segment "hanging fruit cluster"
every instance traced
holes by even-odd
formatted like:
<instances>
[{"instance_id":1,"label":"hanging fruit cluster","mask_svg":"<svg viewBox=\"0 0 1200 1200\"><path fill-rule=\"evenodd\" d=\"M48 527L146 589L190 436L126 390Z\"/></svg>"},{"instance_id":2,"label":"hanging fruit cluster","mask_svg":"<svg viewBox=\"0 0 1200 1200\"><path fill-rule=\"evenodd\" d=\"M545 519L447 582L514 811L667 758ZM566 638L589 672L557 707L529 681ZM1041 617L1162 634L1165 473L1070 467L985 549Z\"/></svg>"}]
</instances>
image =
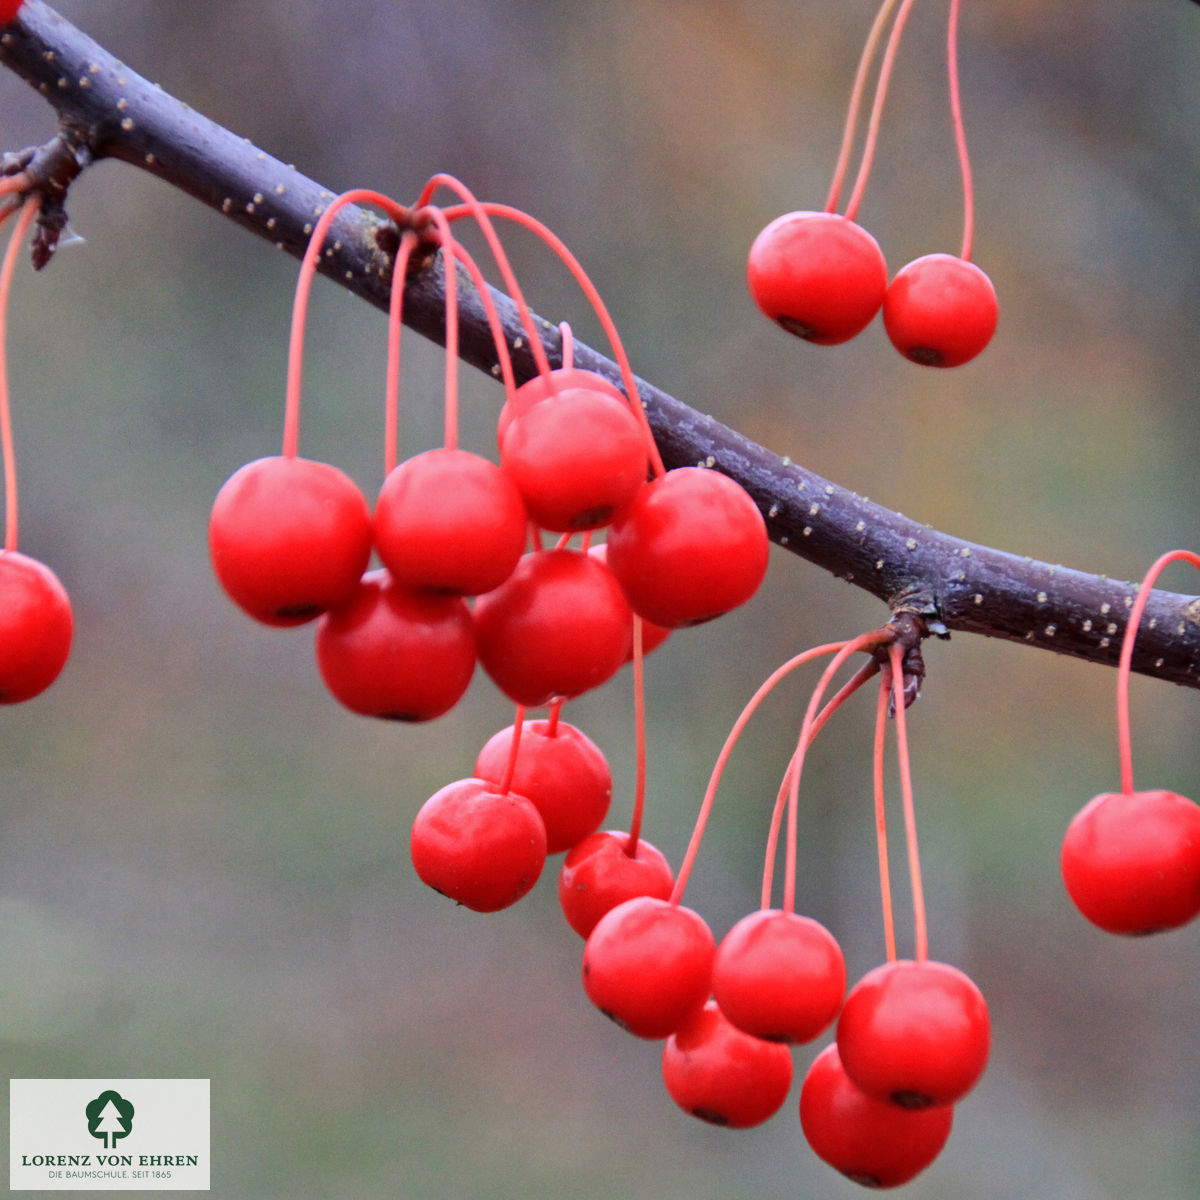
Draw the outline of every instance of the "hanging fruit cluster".
<instances>
[{"instance_id":1,"label":"hanging fruit cluster","mask_svg":"<svg viewBox=\"0 0 1200 1200\"><path fill-rule=\"evenodd\" d=\"M894 59L913 1L884 0L865 44L854 83L841 150L824 211L792 211L770 222L754 240L746 274L751 295L764 314L788 331L819 346L845 343L863 331L881 311L887 336L900 353L918 364L946 368L959 366L975 358L990 342L998 321L997 298L989 277L971 261L974 223L973 188L961 110L957 62L958 0L950 0L947 46L950 104L963 184L964 226L960 254L930 253L907 264L890 279L885 257L876 239L855 220L869 176ZM880 70L857 178L843 214L837 212L867 78L882 35L894 15Z\"/></svg>"}]
</instances>

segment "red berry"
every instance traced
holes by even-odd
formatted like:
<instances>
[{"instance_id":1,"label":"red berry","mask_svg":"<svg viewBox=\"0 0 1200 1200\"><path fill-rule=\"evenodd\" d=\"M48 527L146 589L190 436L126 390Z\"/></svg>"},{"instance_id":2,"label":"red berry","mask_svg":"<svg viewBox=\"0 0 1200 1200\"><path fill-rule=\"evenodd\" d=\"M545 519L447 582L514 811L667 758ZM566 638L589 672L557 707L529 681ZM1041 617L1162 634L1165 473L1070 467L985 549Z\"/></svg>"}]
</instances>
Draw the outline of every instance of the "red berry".
<instances>
[{"instance_id":1,"label":"red berry","mask_svg":"<svg viewBox=\"0 0 1200 1200\"><path fill-rule=\"evenodd\" d=\"M656 649L669 637L671 630L668 628L642 618L642 653L644 658ZM603 542L589 546L589 553L607 565L607 546ZM630 648L625 661L631 661L633 657L633 646L631 637Z\"/></svg>"},{"instance_id":2,"label":"red berry","mask_svg":"<svg viewBox=\"0 0 1200 1200\"><path fill-rule=\"evenodd\" d=\"M563 532L598 528L609 523L626 506L647 479L646 433L625 400L611 395L611 391L572 386L533 405L515 418L506 432L501 453L501 466L517 485L531 519L544 529Z\"/></svg>"},{"instance_id":3,"label":"red berry","mask_svg":"<svg viewBox=\"0 0 1200 1200\"><path fill-rule=\"evenodd\" d=\"M643 487L625 512L608 531L607 562L619 580L633 609L645 619L669 628L697 624L723 614L746 602L762 583L768 564L769 546L764 519L748 493L736 481L716 471L697 467L675 468Z\"/></svg>"},{"instance_id":4,"label":"red berry","mask_svg":"<svg viewBox=\"0 0 1200 1200\"><path fill-rule=\"evenodd\" d=\"M1100 928L1115 934L1146 934L1180 926L1200 914L1200 806L1178 794L1160 790L1131 793L1107 793L1096 796L1074 817L1065 835L1061 855L1062 875L1069 895L1084 916Z\"/></svg>"},{"instance_id":5,"label":"red berry","mask_svg":"<svg viewBox=\"0 0 1200 1200\"><path fill-rule=\"evenodd\" d=\"M5 24L14 21L22 6L24 0L0 0L0 24Z\"/></svg>"},{"instance_id":6,"label":"red berry","mask_svg":"<svg viewBox=\"0 0 1200 1200\"><path fill-rule=\"evenodd\" d=\"M713 1000L671 1035L663 1049L662 1074L669 1094L684 1111L709 1123L732 1128L747 1128L761 1124L775 1114L786 1100L793 1076L792 1056L787 1046L769 1043L740 1031L727 1021Z\"/></svg>"},{"instance_id":7,"label":"red berry","mask_svg":"<svg viewBox=\"0 0 1200 1200\"><path fill-rule=\"evenodd\" d=\"M639 896L649 896L664 900L669 899L675 879L664 855L644 839L639 838L633 854L628 853L630 833L610 830L593 834L572 847L563 861L558 880L558 894L563 913L571 927L585 939L604 915L619 904Z\"/></svg>"},{"instance_id":8,"label":"red berry","mask_svg":"<svg viewBox=\"0 0 1200 1200\"><path fill-rule=\"evenodd\" d=\"M388 474L378 497L373 520L374 539L381 559L399 585L414 589L425 589L461 595L477 595L498 587L511 574L525 547L528 523L523 503L513 481L495 464L478 455L459 449L436 449L406 460Z\"/></svg>"},{"instance_id":9,"label":"red berry","mask_svg":"<svg viewBox=\"0 0 1200 1200\"><path fill-rule=\"evenodd\" d=\"M607 815L612 793L612 779L607 761L600 748L578 729L563 721L532 720L523 722L515 767L510 788L529 799L539 811L546 828L547 852L553 854L568 849L594 832ZM494 735L480 752L475 765L475 777L501 783L507 770L514 730L512 725Z\"/></svg>"},{"instance_id":10,"label":"red berry","mask_svg":"<svg viewBox=\"0 0 1200 1200\"><path fill-rule=\"evenodd\" d=\"M255 619L273 626L299 625L344 602L354 591L368 563L371 548L369 511L360 490L343 472L328 464L297 457L266 457L243 465L221 488L212 507L209 526L209 549L218 580L234 602Z\"/></svg>"},{"instance_id":11,"label":"red berry","mask_svg":"<svg viewBox=\"0 0 1200 1200\"><path fill-rule=\"evenodd\" d=\"M778 910L761 910L742 918L728 933L718 947L713 970L713 996L732 1025L758 1038L796 1044L808 1042L820 1035L835 1020L845 995L846 973L840 946L823 925L810 918Z\"/></svg>"},{"instance_id":12,"label":"red berry","mask_svg":"<svg viewBox=\"0 0 1200 1200\"><path fill-rule=\"evenodd\" d=\"M68 657L73 635L73 617L68 595L55 573L46 565L15 550L0 550L0 704L18 703L32 698L48 688L59 675Z\"/></svg>"},{"instance_id":13,"label":"red berry","mask_svg":"<svg viewBox=\"0 0 1200 1200\"><path fill-rule=\"evenodd\" d=\"M611 910L596 924L585 945L582 968L584 986L589 999L609 1018L636 1036L652 1040L666 1038L703 1007L710 994L711 970L715 944L709 927L694 910L656 898L640 897L626 901Z\"/></svg>"},{"instance_id":14,"label":"red berry","mask_svg":"<svg viewBox=\"0 0 1200 1200\"><path fill-rule=\"evenodd\" d=\"M475 611L479 659L487 673L510 699L529 708L576 696L607 681L625 662L631 639L631 613L620 584L604 565L587 555L565 548L526 553L504 585L477 599Z\"/></svg>"},{"instance_id":15,"label":"red berry","mask_svg":"<svg viewBox=\"0 0 1200 1200\"><path fill-rule=\"evenodd\" d=\"M957 367L978 355L991 339L997 325L998 307L995 292L988 275L971 262L950 254L932 254L915 260L900 270L889 285L883 304L884 326L891 341L904 356L924 366Z\"/></svg>"},{"instance_id":16,"label":"red berry","mask_svg":"<svg viewBox=\"0 0 1200 1200\"><path fill-rule=\"evenodd\" d=\"M601 375L584 369L572 367L554 369L547 375L537 374L516 389L511 399L504 404L499 415L497 426L497 445L502 449L508 428L516 417L525 413L536 404L569 388L582 388L592 391L604 392L623 404L627 403L622 392Z\"/></svg>"},{"instance_id":17,"label":"red berry","mask_svg":"<svg viewBox=\"0 0 1200 1200\"><path fill-rule=\"evenodd\" d=\"M368 572L349 601L321 617L316 636L316 654L320 672L328 689L344 706L359 714L412 722L430 720L449 711L465 693L476 663L474 626L469 609L460 597L406 591L396 586L385 571Z\"/></svg>"},{"instance_id":18,"label":"red berry","mask_svg":"<svg viewBox=\"0 0 1200 1200\"><path fill-rule=\"evenodd\" d=\"M820 345L835 345L851 339L869 324L882 305L887 285L887 265L876 240L858 224L833 212L792 212L774 219L756 238L750 250L747 275L750 292L763 313L793 334Z\"/></svg>"},{"instance_id":19,"label":"red berry","mask_svg":"<svg viewBox=\"0 0 1200 1200\"><path fill-rule=\"evenodd\" d=\"M840 1061L836 1044L831 1044L819 1054L808 1071L801 1091L800 1118L805 1137L818 1157L853 1181L871 1188L893 1188L911 1180L932 1163L948 1140L953 1121L953 1107L948 1105L909 1110L864 1094L847 1076Z\"/></svg>"},{"instance_id":20,"label":"red berry","mask_svg":"<svg viewBox=\"0 0 1200 1200\"><path fill-rule=\"evenodd\" d=\"M990 1048L990 1023L985 999L971 980L958 969L941 962L904 960L883 965L865 975L847 996L837 1027L837 1048L846 1073L861 1090L878 1099L912 1109L955 1103L970 1091L985 1070Z\"/></svg>"},{"instance_id":21,"label":"red berry","mask_svg":"<svg viewBox=\"0 0 1200 1200\"><path fill-rule=\"evenodd\" d=\"M470 909L481 912L492 912L508 907L530 891L540 875L546 856L545 830L540 817L530 801L515 793L500 793L493 784L475 778L456 781L436 792L420 809L413 824L410 843L412 861L419 877L429 886Z\"/></svg>"}]
</instances>

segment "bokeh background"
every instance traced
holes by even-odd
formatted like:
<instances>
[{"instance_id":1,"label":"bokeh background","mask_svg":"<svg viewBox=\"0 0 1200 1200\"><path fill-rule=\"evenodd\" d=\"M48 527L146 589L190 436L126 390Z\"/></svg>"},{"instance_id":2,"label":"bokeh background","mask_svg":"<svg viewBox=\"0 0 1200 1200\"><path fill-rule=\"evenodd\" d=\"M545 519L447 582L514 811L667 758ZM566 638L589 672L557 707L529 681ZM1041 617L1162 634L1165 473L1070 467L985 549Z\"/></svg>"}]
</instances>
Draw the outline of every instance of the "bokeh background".
<instances>
[{"instance_id":1,"label":"bokeh background","mask_svg":"<svg viewBox=\"0 0 1200 1200\"><path fill-rule=\"evenodd\" d=\"M101 162L70 193L72 241L41 276L17 272L9 347L21 484L21 548L53 565L73 595L78 633L69 667L50 692L0 716L0 1049L9 1076L211 1077L215 1195L223 1197L598 1198L852 1197L860 1191L817 1161L802 1141L793 1098L769 1125L742 1134L707 1127L678 1111L660 1086L657 1046L629 1039L589 1007L578 981L580 944L556 909L554 860L533 895L488 918L457 909L414 878L406 830L425 797L471 769L477 748L512 715L482 676L455 712L428 727L376 723L342 712L319 686L310 631L267 631L235 611L213 583L204 540L210 501L233 469L278 447L294 263L185 197L125 166ZM998 337L975 364L939 374L900 361L877 326L836 350L802 345L764 322L744 293L744 256L756 232L779 212L823 206L854 66L875 6L867 0L293 1L286 3L63 0L59 8L143 74L333 189L370 185L407 200L438 169L545 219L594 273L642 376L834 480L959 536L1128 580L1163 549L1198 543L1196 313L1200 303L1200 10L1185 0L1109 0L1086 6L1006 0L964 6L961 35L964 104L979 203L975 255L1002 297ZM933 953L969 971L992 1005L994 1058L939 1162L906 1191L915 1199L1194 1200L1200 1166L1200 946L1195 928L1140 942L1101 936L1071 911L1056 870L1062 829L1089 796L1117 785L1112 672L1022 647L959 636L929 648L929 682L910 720ZM745 699L783 657L885 620L878 603L776 548L768 582L750 605L716 625L678 635L649 661L649 835L678 864L716 751ZM875 173L861 213L893 265L960 243L961 200L943 77L945 3L917 5L897 65ZM800 906L833 928L855 979L883 958L869 791L871 700L860 698L822 735L803 783ZM323 283L314 297L301 451L339 463L372 495L381 481L384 317ZM766 706L731 763L688 896L720 934L756 903L766 820L813 677L794 679ZM1200 794L1196 694L1141 679L1133 685L1139 783ZM627 821L633 776L631 682L624 675L567 711L608 753L617 783L611 825ZM431 447L440 429L441 351L410 338L405 361L405 450ZM549 256L516 237L512 250L533 305L600 344L572 286ZM11 150L52 136L51 111L16 78L0 74L0 143ZM464 445L488 450L500 389L468 373ZM911 917L896 856L903 952ZM796 1051L798 1080L815 1049Z\"/></svg>"}]
</instances>

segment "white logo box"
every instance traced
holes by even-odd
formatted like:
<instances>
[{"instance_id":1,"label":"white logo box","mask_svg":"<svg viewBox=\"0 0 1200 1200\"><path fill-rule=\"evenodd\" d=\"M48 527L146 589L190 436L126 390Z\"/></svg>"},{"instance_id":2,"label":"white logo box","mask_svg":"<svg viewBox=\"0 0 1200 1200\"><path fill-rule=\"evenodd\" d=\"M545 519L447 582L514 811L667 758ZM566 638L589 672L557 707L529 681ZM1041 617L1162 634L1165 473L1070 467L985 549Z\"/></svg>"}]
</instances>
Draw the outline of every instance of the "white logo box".
<instances>
[{"instance_id":1,"label":"white logo box","mask_svg":"<svg viewBox=\"0 0 1200 1200\"><path fill-rule=\"evenodd\" d=\"M87 1190L210 1190L210 1081L206 1079L97 1079L10 1079L10 1191Z\"/></svg>"}]
</instances>

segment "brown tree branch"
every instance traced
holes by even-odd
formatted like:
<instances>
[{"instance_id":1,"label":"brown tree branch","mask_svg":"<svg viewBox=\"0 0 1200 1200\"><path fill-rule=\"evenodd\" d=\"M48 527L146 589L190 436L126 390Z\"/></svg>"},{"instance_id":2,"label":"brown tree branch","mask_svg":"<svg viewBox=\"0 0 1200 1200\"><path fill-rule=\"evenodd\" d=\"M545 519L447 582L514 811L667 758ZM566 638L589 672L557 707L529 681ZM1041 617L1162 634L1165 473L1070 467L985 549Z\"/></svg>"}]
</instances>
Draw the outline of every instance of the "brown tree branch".
<instances>
[{"instance_id":1,"label":"brown tree branch","mask_svg":"<svg viewBox=\"0 0 1200 1200\"><path fill-rule=\"evenodd\" d=\"M738 479L761 506L773 539L801 557L877 597L894 611L920 617L927 632L964 631L1019 642L1113 666L1136 586L981 546L930 528L858 496L778 456L641 379L639 389L666 465L705 463ZM5 157L4 173L27 172L46 199L47 221L60 219L67 188L93 159L112 158L139 166L300 259L314 223L335 194L193 110L134 73L40 0L27 0L17 21L0 34L0 61L41 93L58 114L59 134L39 150ZM1179 684L1200 687L1200 598L1156 590L1147 608L1134 659L1134 670ZM320 270L380 309L387 307L391 263L383 219L351 206L335 220ZM406 283L405 323L443 345L445 311L441 256L433 253L415 264ZM459 324L461 357L484 372L496 373L496 357L482 303L463 280ZM516 308L506 295L493 291L519 380L536 370ZM585 345L576 343L576 363L620 382L617 365ZM537 316L536 322L551 363L560 361L557 326ZM52 223L40 232L40 262L54 250Z\"/></svg>"}]
</instances>

